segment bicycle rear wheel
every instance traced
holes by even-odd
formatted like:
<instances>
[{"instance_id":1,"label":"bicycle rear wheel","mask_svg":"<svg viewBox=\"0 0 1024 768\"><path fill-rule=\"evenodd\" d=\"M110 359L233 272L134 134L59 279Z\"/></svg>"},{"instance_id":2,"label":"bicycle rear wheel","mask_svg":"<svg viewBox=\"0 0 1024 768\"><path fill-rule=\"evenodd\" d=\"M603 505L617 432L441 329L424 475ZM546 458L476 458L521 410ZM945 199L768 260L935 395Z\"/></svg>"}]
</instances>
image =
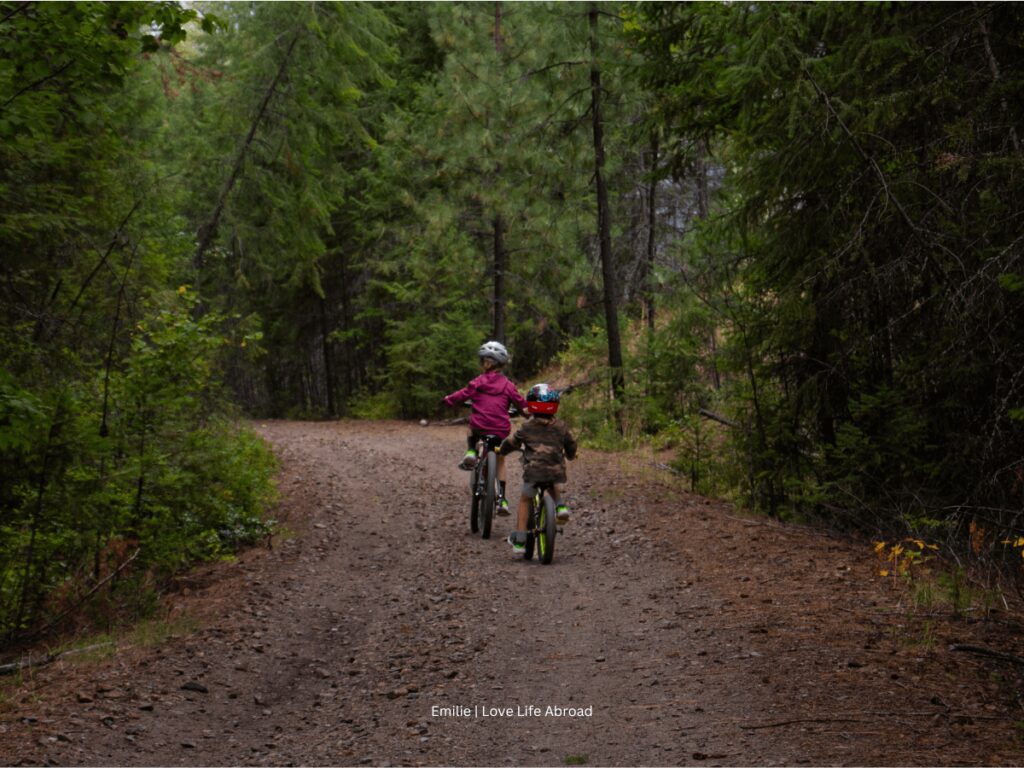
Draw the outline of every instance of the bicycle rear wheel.
<instances>
[{"instance_id":1,"label":"bicycle rear wheel","mask_svg":"<svg viewBox=\"0 0 1024 768\"><path fill-rule=\"evenodd\" d=\"M557 532L557 524L554 499L549 495L544 493L543 504L539 510L540 518L538 522L538 555L542 564L550 564L553 558L555 539Z\"/></svg>"},{"instance_id":2,"label":"bicycle rear wheel","mask_svg":"<svg viewBox=\"0 0 1024 768\"><path fill-rule=\"evenodd\" d=\"M486 539L490 538L492 524L496 500L496 490L497 480L496 476L497 466L497 456L489 450L486 455L486 463L485 468L481 470L484 474L485 491L481 500L480 526L482 538Z\"/></svg>"},{"instance_id":3,"label":"bicycle rear wheel","mask_svg":"<svg viewBox=\"0 0 1024 768\"><path fill-rule=\"evenodd\" d=\"M481 494L480 475L481 469L479 464L473 471L470 476L471 503L470 518L470 522L471 532L475 534L479 532L479 520L481 501Z\"/></svg>"},{"instance_id":4,"label":"bicycle rear wheel","mask_svg":"<svg viewBox=\"0 0 1024 768\"><path fill-rule=\"evenodd\" d=\"M524 554L524 560L532 560L536 541L535 533L537 517L537 499L536 496L530 501L530 506L529 515L527 523L527 530Z\"/></svg>"}]
</instances>

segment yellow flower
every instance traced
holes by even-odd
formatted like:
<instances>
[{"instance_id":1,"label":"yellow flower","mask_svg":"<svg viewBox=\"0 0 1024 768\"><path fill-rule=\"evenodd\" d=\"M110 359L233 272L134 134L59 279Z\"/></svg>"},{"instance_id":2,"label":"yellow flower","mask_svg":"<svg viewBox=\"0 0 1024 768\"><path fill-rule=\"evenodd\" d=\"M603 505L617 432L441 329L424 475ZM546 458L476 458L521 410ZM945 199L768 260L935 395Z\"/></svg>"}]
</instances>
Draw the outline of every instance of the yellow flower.
<instances>
[{"instance_id":1,"label":"yellow flower","mask_svg":"<svg viewBox=\"0 0 1024 768\"><path fill-rule=\"evenodd\" d=\"M187 286L185 285L180 285L177 291L178 295L182 296L186 294L187 290Z\"/></svg>"}]
</instances>

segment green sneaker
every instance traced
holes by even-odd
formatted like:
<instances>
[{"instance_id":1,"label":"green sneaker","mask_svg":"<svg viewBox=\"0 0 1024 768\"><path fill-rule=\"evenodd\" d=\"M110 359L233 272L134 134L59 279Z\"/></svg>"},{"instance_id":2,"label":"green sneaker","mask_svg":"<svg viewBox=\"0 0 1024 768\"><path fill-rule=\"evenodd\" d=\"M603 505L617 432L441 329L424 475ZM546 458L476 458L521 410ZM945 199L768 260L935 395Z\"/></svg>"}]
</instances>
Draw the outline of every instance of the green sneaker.
<instances>
[{"instance_id":1,"label":"green sneaker","mask_svg":"<svg viewBox=\"0 0 1024 768\"><path fill-rule=\"evenodd\" d=\"M556 521L559 523L566 523L570 521L571 517L570 513L566 505L563 504L556 507Z\"/></svg>"},{"instance_id":2,"label":"green sneaker","mask_svg":"<svg viewBox=\"0 0 1024 768\"><path fill-rule=\"evenodd\" d=\"M506 498L502 497L499 501L497 508L497 514L500 516L509 516L510 512L508 502Z\"/></svg>"},{"instance_id":3,"label":"green sneaker","mask_svg":"<svg viewBox=\"0 0 1024 768\"><path fill-rule=\"evenodd\" d=\"M510 534L507 538L508 543L511 545L513 553L517 555L523 554L525 551L525 541L526 533L524 532L517 531Z\"/></svg>"},{"instance_id":4,"label":"green sneaker","mask_svg":"<svg viewBox=\"0 0 1024 768\"><path fill-rule=\"evenodd\" d=\"M461 462L459 463L458 468L465 470L472 470L477 465L477 456L475 451L469 449L466 453Z\"/></svg>"}]
</instances>

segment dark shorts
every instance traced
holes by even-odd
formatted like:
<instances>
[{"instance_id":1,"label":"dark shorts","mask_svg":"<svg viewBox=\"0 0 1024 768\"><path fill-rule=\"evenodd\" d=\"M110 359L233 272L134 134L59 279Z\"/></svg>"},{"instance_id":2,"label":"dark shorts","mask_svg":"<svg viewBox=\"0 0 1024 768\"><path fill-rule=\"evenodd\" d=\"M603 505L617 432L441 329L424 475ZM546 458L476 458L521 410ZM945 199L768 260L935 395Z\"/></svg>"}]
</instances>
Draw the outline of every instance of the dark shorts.
<instances>
[{"instance_id":1,"label":"dark shorts","mask_svg":"<svg viewBox=\"0 0 1024 768\"><path fill-rule=\"evenodd\" d=\"M492 451L497 448L509 433L507 432L503 435L492 432L485 432L474 429L473 428L472 433L474 440L483 440L490 435L490 439L488 441L488 448Z\"/></svg>"}]
</instances>

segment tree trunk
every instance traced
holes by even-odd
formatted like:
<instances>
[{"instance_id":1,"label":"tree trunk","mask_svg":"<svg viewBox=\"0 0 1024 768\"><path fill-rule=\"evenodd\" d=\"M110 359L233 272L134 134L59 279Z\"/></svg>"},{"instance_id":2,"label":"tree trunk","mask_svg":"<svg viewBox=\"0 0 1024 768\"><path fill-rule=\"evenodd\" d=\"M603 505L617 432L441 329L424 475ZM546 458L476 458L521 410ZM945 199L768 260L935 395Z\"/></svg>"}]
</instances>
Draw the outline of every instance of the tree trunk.
<instances>
[{"instance_id":1,"label":"tree trunk","mask_svg":"<svg viewBox=\"0 0 1024 768\"><path fill-rule=\"evenodd\" d=\"M504 235L504 222L500 214L493 219L494 245L494 290L493 309L494 321L493 338L502 343L506 342L505 314L505 279L506 257Z\"/></svg>"},{"instance_id":2,"label":"tree trunk","mask_svg":"<svg viewBox=\"0 0 1024 768\"><path fill-rule=\"evenodd\" d=\"M771 469L767 465L767 433L765 421L762 411L757 378L753 363L753 354L746 333L742 332L742 339L744 347L746 368L751 389L751 399L754 409L757 434L756 455L753 446L750 447L751 455L750 481L754 505L760 505L767 496L768 516L775 519L778 515L778 500L775 490L774 479L769 471L767 479L763 482L759 477L767 469ZM762 485L767 485L767 491L762 490Z\"/></svg>"},{"instance_id":3,"label":"tree trunk","mask_svg":"<svg viewBox=\"0 0 1024 768\"><path fill-rule=\"evenodd\" d=\"M492 223L493 230L493 338L504 344L506 340L505 313L506 300L505 291L506 252L505 241L505 223L500 213L494 216ZM502 53L503 41L501 25L502 21L502 8L500 0L496 0L494 8L494 27L493 38L496 56L500 59ZM495 173L500 174L501 170L499 165Z\"/></svg>"},{"instance_id":4,"label":"tree trunk","mask_svg":"<svg viewBox=\"0 0 1024 768\"><path fill-rule=\"evenodd\" d=\"M654 293L656 245L656 209L657 173L659 161L659 143L657 133L652 133L651 140L651 165L649 171L651 175L648 187L647 201L648 207L648 226L646 250L646 271L644 285L644 299L646 307L647 325L649 331L653 333L655 326L655 316Z\"/></svg>"},{"instance_id":5,"label":"tree trunk","mask_svg":"<svg viewBox=\"0 0 1024 768\"><path fill-rule=\"evenodd\" d=\"M617 286L612 254L610 228L610 213L607 187L604 175L605 157L603 139L603 120L601 108L601 72L598 59L598 17L600 12L596 3L592 3L589 12L591 65L590 75L592 101L591 105L595 159L595 178L598 207L599 250L602 270L604 299L611 381L613 398L616 402L616 421L621 432L622 426L618 405L621 401L624 388L623 364L617 310Z\"/></svg>"},{"instance_id":6,"label":"tree trunk","mask_svg":"<svg viewBox=\"0 0 1024 768\"><path fill-rule=\"evenodd\" d=\"M335 388L333 370L331 361L328 322L327 324L326 301L325 297L319 300L320 310L320 324L321 346L324 368L324 378L328 416L333 417L337 415L335 396Z\"/></svg>"},{"instance_id":7,"label":"tree trunk","mask_svg":"<svg viewBox=\"0 0 1024 768\"><path fill-rule=\"evenodd\" d=\"M104 438L108 436L109 391L110 377L114 351L120 319L120 311L124 297L126 284L138 246L137 244L132 250L119 287L104 368L102 411L99 435Z\"/></svg>"},{"instance_id":8,"label":"tree trunk","mask_svg":"<svg viewBox=\"0 0 1024 768\"><path fill-rule=\"evenodd\" d=\"M987 22L984 16L978 19L978 25L980 30L993 83L998 85L1001 78L1001 71L992 49ZM1008 131L1014 151L1020 153L1020 146L1015 126L1011 123ZM1008 103L1005 97L1000 100L1002 113L1011 121Z\"/></svg>"},{"instance_id":9,"label":"tree trunk","mask_svg":"<svg viewBox=\"0 0 1024 768\"><path fill-rule=\"evenodd\" d=\"M494 43L496 52L500 57L503 42L501 26L502 18L502 9L500 0L496 0L495 4L494 19Z\"/></svg>"},{"instance_id":10,"label":"tree trunk","mask_svg":"<svg viewBox=\"0 0 1024 768\"><path fill-rule=\"evenodd\" d=\"M706 140L702 139L698 142L696 171L697 179L697 211L699 220L705 220L709 215L709 190L707 166L707 156L708 152ZM717 347L716 328L712 327L709 334L709 342L710 362L713 385L716 391L721 388L721 380L717 362Z\"/></svg>"},{"instance_id":11,"label":"tree trunk","mask_svg":"<svg viewBox=\"0 0 1024 768\"><path fill-rule=\"evenodd\" d=\"M36 491L36 498L31 519L29 540L26 552L20 595L14 621L9 629L8 638L14 638L27 618L30 622L35 620L35 610L25 617L34 574L37 583L41 580L35 572L35 551L38 532L41 526L44 507L44 499L48 481L53 447L57 440L63 424L63 406L59 403L51 423L43 453L41 466Z\"/></svg>"}]
</instances>

